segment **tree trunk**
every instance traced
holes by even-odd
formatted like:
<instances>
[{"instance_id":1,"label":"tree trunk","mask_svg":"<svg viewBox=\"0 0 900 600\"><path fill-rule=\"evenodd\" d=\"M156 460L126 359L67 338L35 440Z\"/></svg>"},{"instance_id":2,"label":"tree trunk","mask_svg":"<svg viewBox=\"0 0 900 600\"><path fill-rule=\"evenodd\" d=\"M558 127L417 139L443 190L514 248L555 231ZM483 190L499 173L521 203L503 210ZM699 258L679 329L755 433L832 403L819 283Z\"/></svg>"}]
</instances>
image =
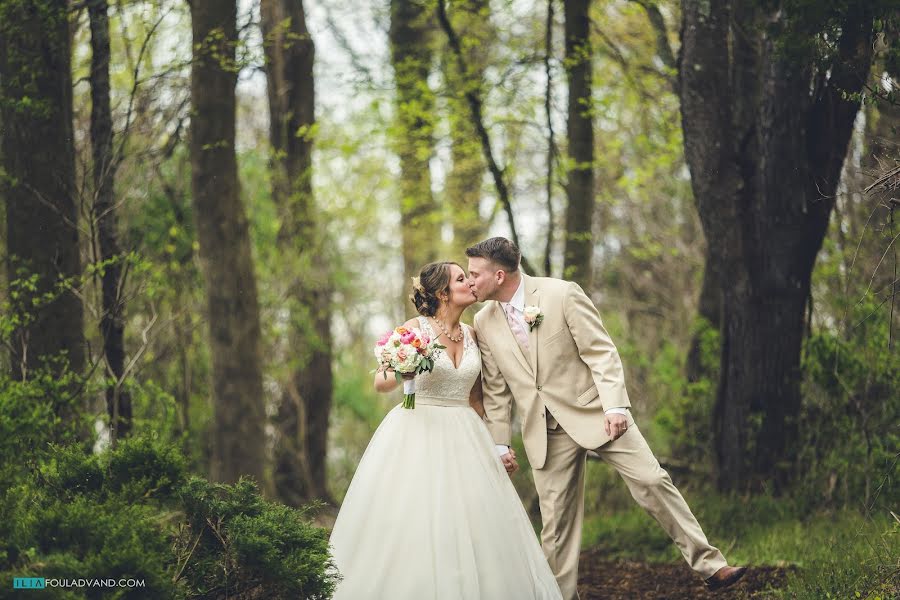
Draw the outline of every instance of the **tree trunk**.
<instances>
[{"instance_id":1,"label":"tree trunk","mask_svg":"<svg viewBox=\"0 0 900 600\"><path fill-rule=\"evenodd\" d=\"M871 60L872 13L864 4L846 9L835 55L824 66L807 54L787 51L778 43L790 34L788 11L767 14L750 0L684 0L683 9L680 91L686 156L692 175L693 192L722 292L721 363L714 419L714 431L719 487L725 491L774 484L775 491L784 489L792 479L797 422L800 410L800 355L811 275L817 253L821 248L858 106L844 94L860 91Z\"/></svg>"},{"instance_id":2,"label":"tree trunk","mask_svg":"<svg viewBox=\"0 0 900 600\"><path fill-rule=\"evenodd\" d=\"M591 287L593 246L592 227L594 203L594 141L592 115L592 47L590 41L590 21L589 14L590 0L564 0L565 32L565 68L568 80L568 110L567 125L569 166L566 186L567 200L564 260L564 277L575 281L587 290Z\"/></svg>"},{"instance_id":3,"label":"tree trunk","mask_svg":"<svg viewBox=\"0 0 900 600\"><path fill-rule=\"evenodd\" d=\"M470 111L462 91L470 87L480 91L484 83L484 73L488 64L494 32L490 22L490 6L488 0L466 0L455 5L452 15L454 27L464 41L465 61L469 68L468 73L460 73L450 49L445 49L443 60L445 78L450 89L449 105L451 169L447 176L446 193L453 233L452 255L462 255L466 248L487 237L486 223L479 213L485 167L480 144Z\"/></svg>"},{"instance_id":4,"label":"tree trunk","mask_svg":"<svg viewBox=\"0 0 900 600\"><path fill-rule=\"evenodd\" d=\"M10 351L14 377L25 380L38 368L46 365L58 377L64 370L64 364L50 360L64 355L72 372L81 374L85 365L82 301L66 287L56 293L57 284L81 275L72 119L72 90L67 2L60 0L2 0L0 4L0 120L3 124L1 144L0 194L5 198L7 235L7 273L10 283L33 275L37 278L35 291L22 290L14 308L23 312L26 319L13 334ZM71 417L75 408L67 399L55 398L57 411L65 419ZM56 297L45 305L39 297L50 292Z\"/></svg>"},{"instance_id":5,"label":"tree trunk","mask_svg":"<svg viewBox=\"0 0 900 600\"><path fill-rule=\"evenodd\" d=\"M123 257L118 239L116 210L114 204L114 186L118 160L114 155L109 73L110 61L110 43L107 0L91 0L88 5L90 23L92 55L90 77L92 106L90 130L93 160L92 170L94 189L93 216L97 225L100 260L104 263L101 278L103 312L100 325L108 374L118 382L106 388L106 399L111 441L114 446L117 439L129 435L132 425L132 406L129 392L123 388L125 363L124 330L124 306L120 293L123 265Z\"/></svg>"},{"instance_id":6,"label":"tree trunk","mask_svg":"<svg viewBox=\"0 0 900 600\"><path fill-rule=\"evenodd\" d=\"M291 380L287 384L278 410L274 481L276 492L285 503L299 505L315 498L328 498L325 467L328 425L332 396L331 342L330 323L331 288L321 220L317 217L312 186L312 130L315 120L313 65L315 48L306 26L303 3L295 0L263 0L261 5L270 115L271 168L273 180L273 196L280 212L279 246L291 260L285 278L288 284L291 310L289 336L293 362Z\"/></svg>"},{"instance_id":7,"label":"tree trunk","mask_svg":"<svg viewBox=\"0 0 900 600\"><path fill-rule=\"evenodd\" d=\"M235 149L235 89L237 70L235 62L236 26L236 7L233 0L193 0L191 4L194 57L191 82L192 118L190 142L193 205L200 248L201 267L205 278L212 363L214 416L211 476L215 481L234 482L242 475L251 475L265 488L265 416L261 366L259 311L247 216L240 200Z\"/></svg>"},{"instance_id":8,"label":"tree trunk","mask_svg":"<svg viewBox=\"0 0 900 600\"><path fill-rule=\"evenodd\" d=\"M402 295L405 299L411 287L410 278L417 275L424 263L436 260L440 233L440 216L431 189L430 160L433 154L434 108L434 95L428 84L433 58L433 29L427 0L391 0L389 41L396 86L396 146L401 168L400 203L402 238L405 277Z\"/></svg>"}]
</instances>

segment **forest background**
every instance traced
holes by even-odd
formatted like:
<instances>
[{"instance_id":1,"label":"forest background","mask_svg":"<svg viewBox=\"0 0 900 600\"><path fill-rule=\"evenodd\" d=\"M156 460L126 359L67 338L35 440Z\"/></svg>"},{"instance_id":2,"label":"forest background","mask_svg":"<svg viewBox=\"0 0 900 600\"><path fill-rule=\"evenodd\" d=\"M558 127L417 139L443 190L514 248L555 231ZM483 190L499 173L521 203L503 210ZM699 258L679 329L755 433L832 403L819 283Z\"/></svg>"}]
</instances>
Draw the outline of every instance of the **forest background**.
<instances>
[{"instance_id":1,"label":"forest background","mask_svg":"<svg viewBox=\"0 0 900 600\"><path fill-rule=\"evenodd\" d=\"M327 531L372 432L398 398L372 391L373 340L412 314L408 282L423 264L441 257L465 264L464 248L492 234L518 242L528 274L575 279L590 293L621 354L636 419L711 537L734 563L781 567L787 577L763 593L788 597L896 597L900 592L900 354L897 350L898 238L900 11L896 1L752 0L306 0L160 0L0 0L0 269L0 500L0 598L11 593L13 576L143 575L150 589L119 591L121 597L216 597L220 594L327 597L335 581L328 572ZM677 550L604 464L589 462L584 548L609 560L678 562ZM536 498L527 463L513 480L538 529Z\"/></svg>"}]
</instances>

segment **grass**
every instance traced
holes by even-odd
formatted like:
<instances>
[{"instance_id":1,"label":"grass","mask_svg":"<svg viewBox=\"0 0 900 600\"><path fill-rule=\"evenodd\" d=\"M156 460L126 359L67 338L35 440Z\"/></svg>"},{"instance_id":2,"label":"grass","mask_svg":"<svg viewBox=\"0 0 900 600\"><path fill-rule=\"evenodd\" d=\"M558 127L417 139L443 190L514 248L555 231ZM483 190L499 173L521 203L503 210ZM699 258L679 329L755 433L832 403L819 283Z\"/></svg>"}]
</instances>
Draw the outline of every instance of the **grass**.
<instances>
[{"instance_id":1,"label":"grass","mask_svg":"<svg viewBox=\"0 0 900 600\"><path fill-rule=\"evenodd\" d=\"M695 491L684 495L712 543L721 549L731 564L792 567L786 586L774 592L773 597L802 600L818 600L832 598L858 598L877 600L900 598L900 524L885 508L867 517L854 510L820 511L807 514L792 501L764 496L749 498L725 498L712 493ZM588 502L594 509L586 515L583 533L583 548L598 548L611 559L627 559L648 562L669 562L681 560L679 552L656 522L633 502L623 506L627 493L620 482L601 496L613 496L607 504L592 500L592 485L604 480L611 485L609 474L592 468L588 475ZM604 511L603 505L616 507Z\"/></svg>"}]
</instances>

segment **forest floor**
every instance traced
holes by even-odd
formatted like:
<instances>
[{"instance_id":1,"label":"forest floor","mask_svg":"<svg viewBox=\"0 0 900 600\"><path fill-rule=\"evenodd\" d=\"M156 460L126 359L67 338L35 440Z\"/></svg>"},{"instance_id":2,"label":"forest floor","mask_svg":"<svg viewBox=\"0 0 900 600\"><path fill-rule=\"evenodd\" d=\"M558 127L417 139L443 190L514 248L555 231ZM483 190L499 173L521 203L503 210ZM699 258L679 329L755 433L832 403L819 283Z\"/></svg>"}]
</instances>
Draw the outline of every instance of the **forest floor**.
<instances>
[{"instance_id":1,"label":"forest floor","mask_svg":"<svg viewBox=\"0 0 900 600\"><path fill-rule=\"evenodd\" d=\"M581 600L703 600L707 599L726 600L771 597L771 591L783 586L790 568L774 567L751 567L741 581L726 590L713 593L707 591L702 581L684 562L672 563L647 563L621 560L617 561L606 560L598 551L586 550L581 555L579 570L579 593Z\"/></svg>"}]
</instances>

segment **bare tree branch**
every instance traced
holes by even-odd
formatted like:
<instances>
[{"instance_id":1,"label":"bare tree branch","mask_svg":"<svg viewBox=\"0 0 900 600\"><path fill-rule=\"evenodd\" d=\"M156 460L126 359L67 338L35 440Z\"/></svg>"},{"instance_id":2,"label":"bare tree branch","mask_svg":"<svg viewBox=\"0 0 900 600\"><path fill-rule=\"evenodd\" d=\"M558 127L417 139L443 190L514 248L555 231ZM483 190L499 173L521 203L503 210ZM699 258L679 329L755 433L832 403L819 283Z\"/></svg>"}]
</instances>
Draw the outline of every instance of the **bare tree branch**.
<instances>
[{"instance_id":1,"label":"bare tree branch","mask_svg":"<svg viewBox=\"0 0 900 600\"><path fill-rule=\"evenodd\" d=\"M507 215L513 242L521 248L516 228L507 185L504 179L505 170L499 167L493 153L489 134L484 124L482 100L478 90L464 83L464 95L469 105L474 123L488 167L494 181L498 196ZM445 0L438 0L437 7L437 14L438 20L448 39L449 44L457 62L457 68L464 82L470 81L469 70L462 51L459 39L447 15ZM529 274L534 272L523 253L521 260L522 266Z\"/></svg>"}]
</instances>

